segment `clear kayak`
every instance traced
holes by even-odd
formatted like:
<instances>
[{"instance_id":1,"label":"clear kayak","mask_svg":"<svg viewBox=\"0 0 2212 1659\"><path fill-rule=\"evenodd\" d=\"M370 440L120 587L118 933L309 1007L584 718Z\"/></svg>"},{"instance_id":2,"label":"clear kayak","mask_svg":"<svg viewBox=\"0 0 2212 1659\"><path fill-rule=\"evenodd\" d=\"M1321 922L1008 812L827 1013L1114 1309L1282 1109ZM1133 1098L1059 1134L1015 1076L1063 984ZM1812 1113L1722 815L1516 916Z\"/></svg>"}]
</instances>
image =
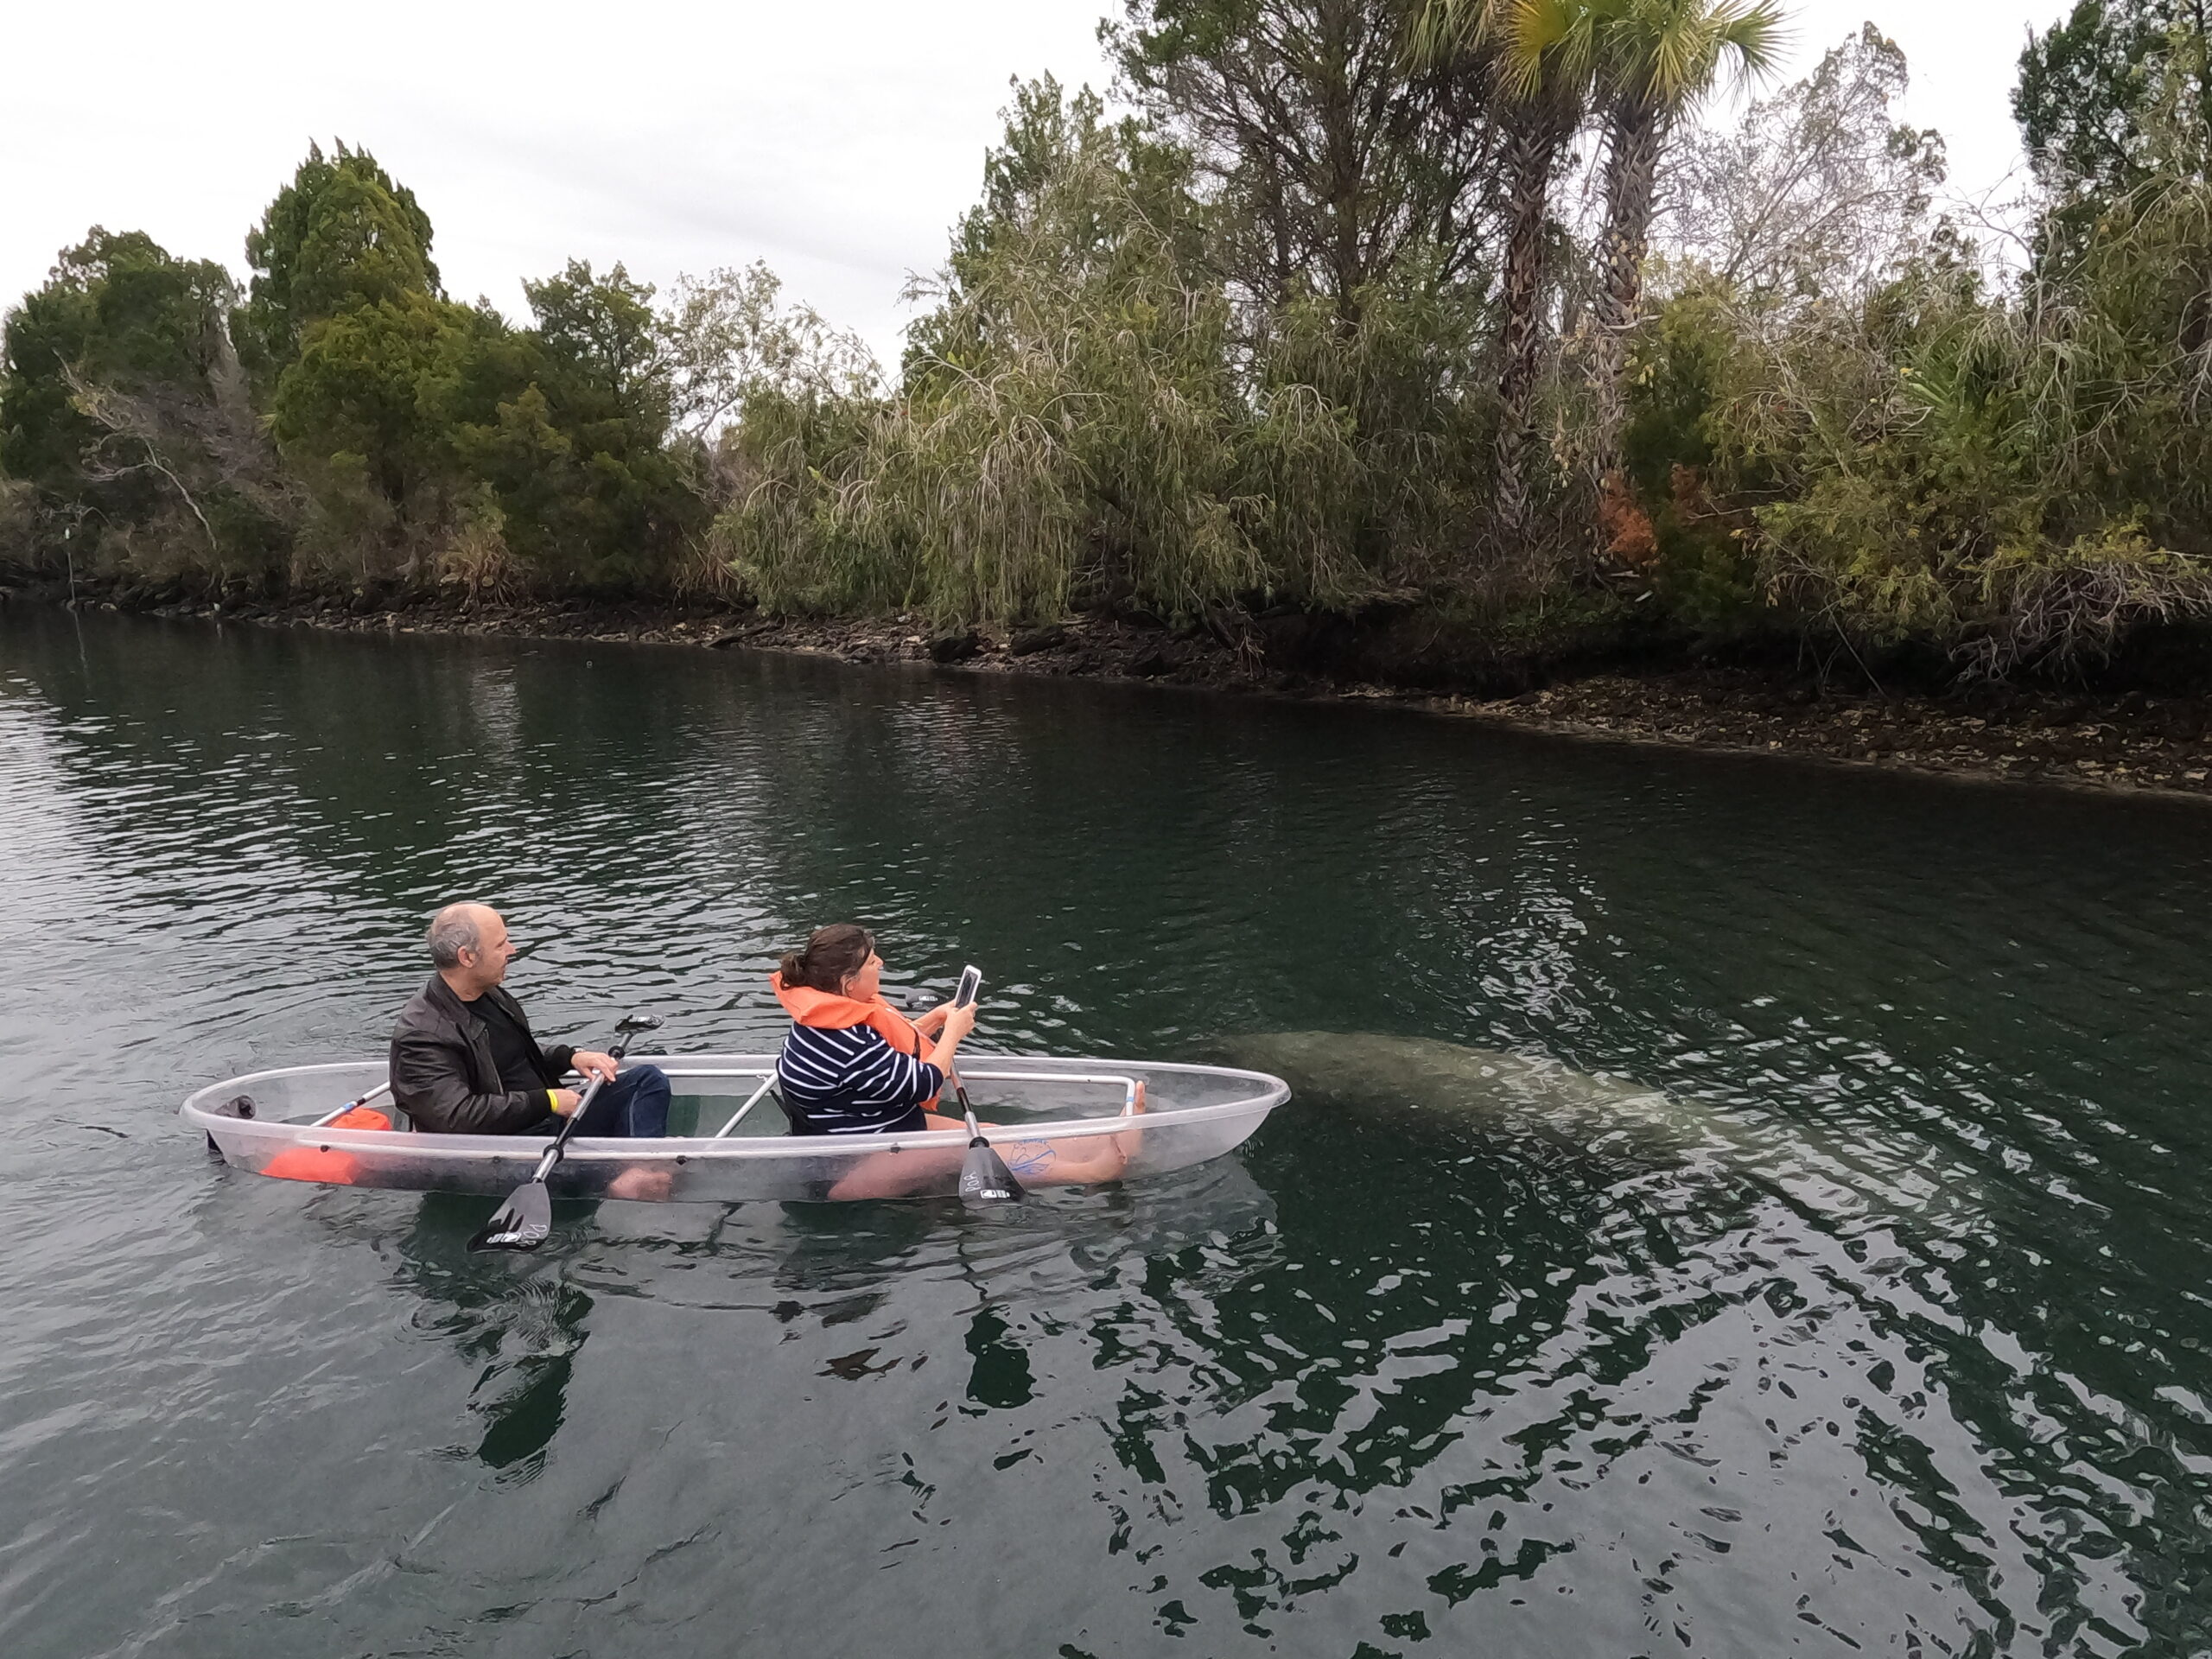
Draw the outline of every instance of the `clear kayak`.
<instances>
[{"instance_id":1,"label":"clear kayak","mask_svg":"<svg viewBox=\"0 0 2212 1659\"><path fill-rule=\"evenodd\" d=\"M667 1073L676 1096L666 1139L573 1139L547 1183L556 1198L640 1198L671 1201L829 1200L849 1197L953 1196L967 1140L964 1131L845 1137L792 1136L772 1092L774 1055L704 1053L637 1057ZM1203 1065L978 1055L959 1071L985 1131L1019 1178L1050 1185L1057 1154L1070 1166L1096 1166L1097 1139L1111 1137L1119 1179L1135 1179L1201 1164L1240 1146L1290 1093L1282 1079L1260 1072ZM387 1098L373 1102L398 1128L341 1128L328 1120L386 1083L385 1061L340 1062L264 1071L213 1084L188 1097L180 1111L233 1166L259 1174L366 1187L503 1195L529 1179L546 1142L536 1137L413 1132Z\"/></svg>"}]
</instances>

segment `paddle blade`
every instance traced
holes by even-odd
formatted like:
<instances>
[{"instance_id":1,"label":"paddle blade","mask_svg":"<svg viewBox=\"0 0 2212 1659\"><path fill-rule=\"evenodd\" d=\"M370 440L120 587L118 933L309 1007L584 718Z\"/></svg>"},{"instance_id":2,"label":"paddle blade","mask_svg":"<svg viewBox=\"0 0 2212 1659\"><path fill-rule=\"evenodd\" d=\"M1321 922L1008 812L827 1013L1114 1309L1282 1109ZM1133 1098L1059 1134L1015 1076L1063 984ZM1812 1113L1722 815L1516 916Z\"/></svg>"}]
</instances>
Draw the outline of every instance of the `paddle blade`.
<instances>
[{"instance_id":1,"label":"paddle blade","mask_svg":"<svg viewBox=\"0 0 2212 1659\"><path fill-rule=\"evenodd\" d=\"M971 1142L963 1160L957 1192L962 1201L973 1205L1019 1202L1023 1198L1023 1191L1006 1165L985 1139L979 1135Z\"/></svg>"},{"instance_id":2,"label":"paddle blade","mask_svg":"<svg viewBox=\"0 0 2212 1659\"><path fill-rule=\"evenodd\" d=\"M543 1182L531 1182L518 1189L467 1245L471 1252L494 1250L533 1251L550 1236L551 1220L550 1195Z\"/></svg>"}]
</instances>

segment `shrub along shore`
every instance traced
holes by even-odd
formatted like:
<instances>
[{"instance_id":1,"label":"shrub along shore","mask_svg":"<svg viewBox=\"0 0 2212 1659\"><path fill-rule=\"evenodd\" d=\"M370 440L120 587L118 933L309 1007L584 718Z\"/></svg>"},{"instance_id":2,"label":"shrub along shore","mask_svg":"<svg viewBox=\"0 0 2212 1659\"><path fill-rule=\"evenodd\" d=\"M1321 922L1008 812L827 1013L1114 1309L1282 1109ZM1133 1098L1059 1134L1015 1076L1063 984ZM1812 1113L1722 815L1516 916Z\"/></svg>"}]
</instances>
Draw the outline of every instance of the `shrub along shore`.
<instances>
[{"instance_id":1,"label":"shrub along shore","mask_svg":"<svg viewBox=\"0 0 2212 1659\"><path fill-rule=\"evenodd\" d=\"M944 671L1071 677L1413 709L1550 734L1994 780L2212 797L2212 693L2007 685L1906 689L1838 680L1786 662L1695 664L1678 654L1572 664L1491 658L1474 678L1436 677L1433 658L1401 661L1410 674L1388 673L1389 629L1363 641L1280 627L1277 642L1141 615L1088 616L1009 632L935 629L918 613L859 620L778 618L700 600L683 604L572 600L518 603L435 597L358 606L327 598L241 601L42 590L0 588L0 599L240 626L683 645L694 648L798 652L861 665L905 664Z\"/></svg>"},{"instance_id":2,"label":"shrub along shore","mask_svg":"<svg viewBox=\"0 0 2212 1659\"><path fill-rule=\"evenodd\" d=\"M2212 674L2212 52L2202 8L2162 0L2080 0L2021 52L2013 102L2034 181L2000 236L1945 213L1942 139L1904 120L1904 58L1870 25L1789 86L1767 81L1787 20L1780 0L1126 0L1103 33L1123 112L1046 79L1016 86L1003 133L891 370L753 265L652 286L578 260L525 288L527 322L445 291L427 208L365 149L314 148L244 238L247 276L96 226L7 316L0 365L0 581L133 607L535 631L590 607L828 650L1349 694L1364 686L1523 721L1939 764L2194 786L2193 703ZM1716 93L1747 83L1760 93L1732 125L1706 124Z\"/></svg>"}]
</instances>

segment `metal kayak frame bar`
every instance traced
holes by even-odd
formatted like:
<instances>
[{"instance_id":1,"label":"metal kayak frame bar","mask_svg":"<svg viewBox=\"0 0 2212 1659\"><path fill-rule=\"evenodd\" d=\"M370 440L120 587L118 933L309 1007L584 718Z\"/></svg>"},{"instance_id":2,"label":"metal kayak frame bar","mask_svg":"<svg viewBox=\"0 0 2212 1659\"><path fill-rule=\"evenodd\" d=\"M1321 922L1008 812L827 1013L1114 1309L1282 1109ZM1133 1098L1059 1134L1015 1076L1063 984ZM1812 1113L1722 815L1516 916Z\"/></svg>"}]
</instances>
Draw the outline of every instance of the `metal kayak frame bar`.
<instances>
[{"instance_id":1,"label":"metal kayak frame bar","mask_svg":"<svg viewBox=\"0 0 2212 1659\"><path fill-rule=\"evenodd\" d=\"M1113 1085L1122 1088L1124 1098L1118 1116L1134 1116L1144 1091L1141 1081L1127 1074L1017 1071L963 1068L961 1076L968 1081L996 1081ZM761 1084L710 1139L721 1140L730 1136L745 1117L775 1085L775 1071L772 1066L730 1068L676 1068L666 1071L671 1079L709 1077L762 1077Z\"/></svg>"},{"instance_id":2,"label":"metal kayak frame bar","mask_svg":"<svg viewBox=\"0 0 2212 1659\"><path fill-rule=\"evenodd\" d=\"M968 1080L1119 1085L1124 1096L1120 1116L1133 1116L1142 1090L1139 1080L1128 1075L1101 1073L1051 1073L965 1069L961 1075ZM775 1086L776 1075L773 1066L733 1068L679 1068L667 1072L671 1078L761 1077L761 1084L711 1138L718 1140L729 1137L755 1105ZM315 1120L308 1127L323 1128L354 1107L388 1091L391 1085L387 1083Z\"/></svg>"},{"instance_id":3,"label":"metal kayak frame bar","mask_svg":"<svg viewBox=\"0 0 2212 1659\"><path fill-rule=\"evenodd\" d=\"M745 1116L760 1100L770 1091L776 1080L772 1069L759 1087L711 1138L719 1140L728 1137ZM691 1076L702 1075L696 1071L678 1075Z\"/></svg>"}]
</instances>

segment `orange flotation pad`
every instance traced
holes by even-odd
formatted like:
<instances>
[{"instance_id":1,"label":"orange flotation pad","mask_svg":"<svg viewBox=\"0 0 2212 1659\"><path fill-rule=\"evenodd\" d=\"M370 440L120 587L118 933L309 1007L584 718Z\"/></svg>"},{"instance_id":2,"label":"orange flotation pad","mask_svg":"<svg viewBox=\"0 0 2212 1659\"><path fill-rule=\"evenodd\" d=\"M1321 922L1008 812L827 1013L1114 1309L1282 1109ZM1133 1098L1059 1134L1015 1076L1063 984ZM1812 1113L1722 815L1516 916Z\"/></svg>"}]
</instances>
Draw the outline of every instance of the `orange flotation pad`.
<instances>
[{"instance_id":1,"label":"orange flotation pad","mask_svg":"<svg viewBox=\"0 0 2212 1659\"><path fill-rule=\"evenodd\" d=\"M864 1024L876 1030L897 1051L921 1059L925 1052L922 1035L909 1020L879 996L868 1002L805 987L785 988L779 971L772 973L768 980L776 998L797 1024L819 1028L841 1030ZM936 1096L922 1104L925 1110L937 1105Z\"/></svg>"},{"instance_id":2,"label":"orange flotation pad","mask_svg":"<svg viewBox=\"0 0 2212 1659\"><path fill-rule=\"evenodd\" d=\"M274 1178L329 1184L352 1184L358 1169L358 1160L342 1149L302 1145L286 1148L273 1158L259 1173ZM393 1125L389 1115L372 1108L354 1106L321 1128L390 1131Z\"/></svg>"}]
</instances>

